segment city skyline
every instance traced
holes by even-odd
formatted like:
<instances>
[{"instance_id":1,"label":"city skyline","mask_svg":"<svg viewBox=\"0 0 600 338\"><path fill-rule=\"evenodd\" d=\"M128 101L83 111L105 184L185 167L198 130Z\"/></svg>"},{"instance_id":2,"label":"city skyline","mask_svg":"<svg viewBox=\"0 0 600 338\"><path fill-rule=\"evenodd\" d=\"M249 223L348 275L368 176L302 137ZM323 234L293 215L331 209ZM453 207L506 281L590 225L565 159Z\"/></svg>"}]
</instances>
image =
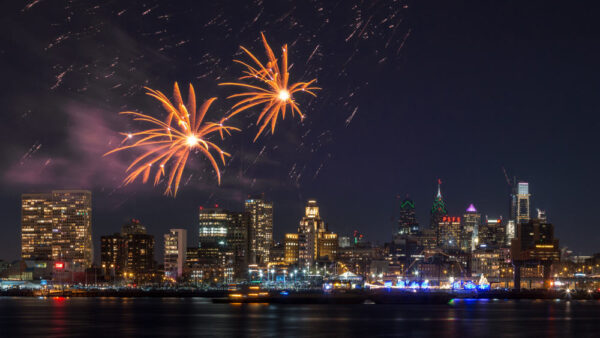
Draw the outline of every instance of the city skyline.
<instances>
[{"instance_id":1,"label":"city skyline","mask_svg":"<svg viewBox=\"0 0 600 338\"><path fill-rule=\"evenodd\" d=\"M326 3L320 12L310 4L299 5L291 13L276 6L240 8L226 1L207 11L190 11L186 4L161 5L151 10L139 4L106 4L89 11L83 6L73 9L74 22L67 21L66 9L42 1L25 10L18 4L10 4L2 24L2 71L15 82L2 96L7 118L0 128L6 140L2 149L0 208L4 224L0 238L0 258L16 259L19 253L19 194L56 189L90 189L94 195L94 244L102 233L115 233L128 218L141 218L157 238L172 228L193 228L197 206L217 204L236 210L248 194L265 193L275 204L274 231L276 239L295 229L298 213L308 198L317 198L332 229L341 234L357 229L375 241L385 242L396 228L397 196L411 195L416 204L418 224L425 225L438 178L442 180L450 214L460 215L470 203L492 217L507 216L509 187L501 170L530 183L532 206L546 210L563 245L585 254L597 251L593 238L581 234L595 231L594 196L600 184L596 178L600 163L595 153L595 129L598 123L595 77L600 51L588 22L595 21L588 10L578 5L563 7L524 5L409 4L390 10L385 5L355 9L350 4L337 7ZM131 108L158 115L162 109L144 95L143 84L169 93L174 81L184 84L192 83L203 98L217 96L211 121L229 108L228 88L217 88L215 80L233 80L238 71L233 62L240 45L256 50L261 47L260 32L264 31L274 49L288 43L296 74L306 80L316 77L321 90L315 99L301 99L305 121L287 120L278 123L278 133L253 143L254 134L229 138L226 149L236 149L223 172L223 185L217 186L213 171L199 160L188 164L177 199L161 197L162 188L139 184L121 187L125 167L133 157L101 157L122 139L118 133L137 130L138 126L118 117L117 112ZM355 22L368 22L362 15L374 17L367 29L355 29ZM213 21L216 12L239 20ZM252 121L237 115L236 126ZM380 22L389 19L396 29ZM90 23L99 29L87 32ZM87 48L99 43L105 48Z\"/></svg>"},{"instance_id":2,"label":"city skyline","mask_svg":"<svg viewBox=\"0 0 600 338\"><path fill-rule=\"evenodd\" d=\"M195 235L189 237L185 236L182 238L186 238L184 245L186 247L194 247L201 244L203 236L202 234L203 228L202 215L207 212L211 214L216 212L222 215L219 222L229 222L231 221L230 217L237 217L235 215L241 215L239 217L245 213L248 213L248 226L253 228L257 225L253 222L257 222L252 215L254 210L251 206L248 210L248 205L258 205L262 209L264 204L270 208L267 215L271 215L277 209L273 207L273 201L271 201L262 194L261 196L255 195L249 195L241 206L224 209L222 205L217 204L206 206L199 206L201 218L199 223L194 224L181 228L182 231L194 234L200 225L200 242ZM488 213L484 210L483 212L475 207L475 203L471 203L460 212L448 212L446 216L442 217L439 222L440 229L442 229L441 224L461 224L461 218L463 215L466 220L469 213L478 215L480 224L481 226L485 226L486 222L492 222L502 226L505 236L509 236L506 242L510 247L510 239L512 238L509 229L511 220L510 216L506 217L502 215L496 215ZM391 223L391 224L397 228L392 229L390 236L381 240L375 239L367 236L367 240L375 245L381 245L382 243L390 241L398 235L407 235L402 233L398 227L403 216L403 206L406 206L406 201L410 201L411 203L410 207L417 216L420 214L418 209L408 194L405 198L396 197L397 205L396 215ZM40 203L40 197L48 197L48 203L53 203L51 199L53 195L58 195L73 192L82 192L77 190L57 190L50 193L31 193L23 194L23 211L32 203ZM158 239L156 242L156 249L153 254L153 257L159 262L165 259L162 255L166 249L161 245L166 244L160 240L164 236L168 236L163 233L155 234L154 232L147 229L147 223L142 220L141 223L144 224L144 232L147 232ZM446 205L446 200L442 193L442 184L440 179L438 179L437 189L433 203L433 208L439 205L440 201ZM283 245L289 233L285 233L280 236L278 235L274 235L270 242L271 244L264 246L270 248L273 244L280 243ZM444 239L449 236L446 232L449 231L460 231L458 227L454 230L449 230L449 227L438 234L438 245L442 246L446 246L449 244L444 244ZM526 194L528 199L532 198L530 193L529 195L529 182L516 181L521 189L520 194ZM335 227L332 231L336 234L336 242L338 237L349 236L351 232L357 230L364 234L365 229L356 228L346 232L339 232ZM94 245L92 240L93 255L96 259L92 262L97 265L100 261L100 249L101 245ZM461 247L465 245L462 242L463 238L459 239L458 232L457 234L450 236L455 239L455 243L450 242L451 246L456 247ZM132 222L141 222L134 217L131 217L122 223L119 229L121 229ZM305 207L305 219L309 212L311 203L316 203L316 200L312 199L307 199L308 206ZM419 223L419 231L432 229L429 223L425 224ZM102 244L103 240L100 240L100 237L104 237L109 235L109 233L101 233L99 234L95 234L98 238L98 244ZM583 254L577 248L569 247L562 245L575 253L576 254ZM274 234L276 228L271 223L270 228L267 228L267 233ZM541 215L545 221L546 219L546 212L538 210L537 219ZM252 257L252 244L248 244L250 245L247 250L248 254L248 257ZM530 218L522 219L526 221L537 218L536 217L533 213ZM326 222L318 221L324 224L320 225L329 228L329 222ZM227 231L223 228L222 235L224 240L227 234ZM522 217L521 213L513 214L513 217ZM474 226L466 226L472 230L469 230L472 234ZM172 233L173 229L169 229L166 234ZM316 207L316 212L319 216L319 207ZM431 210L429 210L429 222L431 218ZM248 233L249 239L257 235L251 235ZM479 236L487 236L484 234L479 232ZM247 258L248 262L252 262L252 258ZM512 209L512 207L508 207L509 214ZM50 204L50 212L54 206ZM434 232L436 232L437 226L433 228ZM23 223L24 228L28 223ZM24 217L30 217L23 213ZM223 227L225 227L227 223L223 223ZM90 195L88 199L93 200ZM421 216L425 219L425 214ZM472 246L469 243L467 247ZM510 194L507 196L512 198ZM92 226L92 234L94 232ZM473 247L477 246L473 243ZM527 204L528 208L531 205ZM521 188L524 186L528 188ZM23 218L24 221L27 218Z\"/></svg>"}]
</instances>

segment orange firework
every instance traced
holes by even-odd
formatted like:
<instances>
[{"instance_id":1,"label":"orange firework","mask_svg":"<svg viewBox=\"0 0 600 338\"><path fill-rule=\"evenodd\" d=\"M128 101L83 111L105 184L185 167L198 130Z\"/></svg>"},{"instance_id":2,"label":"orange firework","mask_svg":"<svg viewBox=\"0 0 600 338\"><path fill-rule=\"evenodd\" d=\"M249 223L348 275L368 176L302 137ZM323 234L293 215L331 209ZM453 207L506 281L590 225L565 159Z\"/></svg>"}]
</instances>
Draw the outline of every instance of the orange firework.
<instances>
[{"instance_id":1,"label":"orange firework","mask_svg":"<svg viewBox=\"0 0 600 338\"><path fill-rule=\"evenodd\" d=\"M317 96L313 91L321 88L310 86L317 80L314 79L308 82L300 82L288 85L289 78L287 50L287 44L282 47L282 54L281 69L278 64L277 60L264 35L261 33L262 38L268 59L266 66L261 63L248 49L240 47L252 60L256 64L254 66L239 60L233 60L245 67L244 76L240 77L239 80L255 79L265 86L261 87L245 83L232 82L222 83L219 85L230 85L243 87L252 91L232 95L227 98L243 98L232 107L233 111L227 118L231 117L246 109L260 105L264 106L257 120L257 125L262 123L254 141L256 140L267 126L271 123L271 133L275 132L274 131L278 116L280 112L284 120L288 105L293 117L295 111L299 114L302 119L304 117L293 98L293 94L297 92L304 92Z\"/></svg>"},{"instance_id":2,"label":"orange firework","mask_svg":"<svg viewBox=\"0 0 600 338\"><path fill-rule=\"evenodd\" d=\"M119 147L105 154L106 155L119 151L132 148L144 148L146 152L134 160L127 169L129 174L124 181L125 185L131 183L141 176L144 183L148 181L152 168L156 163L158 168L154 177L154 185L158 184L162 176L166 176L165 166L169 165L170 169L165 194L176 196L182 174L191 151L197 150L204 154L216 172L219 184L221 176L217 162L211 153L215 150L225 165L225 156L231 156L209 140L211 134L218 132L223 139L223 131L229 135L231 130L240 130L236 128L223 125L222 121L218 123L202 123L207 111L212 103L217 98L212 98L206 101L196 111L196 99L193 87L190 83L187 105L184 105L178 84L174 83L174 105L162 92L145 87L148 95L160 101L169 114L164 122L148 115L130 111L119 113L133 116L135 121L143 121L152 124L153 128L134 133L122 133L125 137L122 144L130 139L140 138L132 144ZM175 122L173 127L171 122Z\"/></svg>"}]
</instances>

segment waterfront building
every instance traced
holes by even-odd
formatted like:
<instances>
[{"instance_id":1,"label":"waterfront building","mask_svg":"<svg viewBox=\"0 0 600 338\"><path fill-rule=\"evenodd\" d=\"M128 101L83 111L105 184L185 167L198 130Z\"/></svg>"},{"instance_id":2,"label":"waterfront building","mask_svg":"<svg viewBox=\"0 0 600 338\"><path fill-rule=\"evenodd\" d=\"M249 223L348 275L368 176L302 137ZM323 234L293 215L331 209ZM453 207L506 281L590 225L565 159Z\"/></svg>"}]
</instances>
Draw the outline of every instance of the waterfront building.
<instances>
[{"instance_id":1,"label":"waterfront building","mask_svg":"<svg viewBox=\"0 0 600 338\"><path fill-rule=\"evenodd\" d=\"M337 234L330 232L320 232L318 235L318 256L319 260L332 262L336 260L338 249L338 238Z\"/></svg>"},{"instance_id":2,"label":"waterfront building","mask_svg":"<svg viewBox=\"0 0 600 338\"><path fill-rule=\"evenodd\" d=\"M343 271L344 272L349 271L357 275L365 277L369 276L371 261L375 259L379 259L375 248L367 244L362 244L346 248L339 248L337 260Z\"/></svg>"},{"instance_id":3,"label":"waterfront building","mask_svg":"<svg viewBox=\"0 0 600 338\"><path fill-rule=\"evenodd\" d=\"M300 221L297 233L286 233L284 242L285 260L288 265L296 265L311 268L318 260L324 264L335 261L339 247L339 240L337 234L328 231L327 226L320 216L319 209L316 200L309 200L305 209L305 215Z\"/></svg>"},{"instance_id":4,"label":"waterfront building","mask_svg":"<svg viewBox=\"0 0 600 338\"><path fill-rule=\"evenodd\" d=\"M187 247L187 230L183 229L170 229L169 233L164 235L164 271L165 277L176 281L178 278L182 277L186 259Z\"/></svg>"},{"instance_id":5,"label":"waterfront building","mask_svg":"<svg viewBox=\"0 0 600 338\"><path fill-rule=\"evenodd\" d=\"M414 264L415 261L424 259L424 257L421 246L419 246L417 238L412 236L394 236L394 238L391 242L384 245L384 254L385 258L389 263L389 270L401 275L405 274L407 269Z\"/></svg>"},{"instance_id":6,"label":"waterfront building","mask_svg":"<svg viewBox=\"0 0 600 338\"><path fill-rule=\"evenodd\" d=\"M270 250L270 254L269 263L270 266L281 265L287 265L285 259L285 243L282 243L278 242L273 245Z\"/></svg>"},{"instance_id":7,"label":"waterfront building","mask_svg":"<svg viewBox=\"0 0 600 338\"><path fill-rule=\"evenodd\" d=\"M321 218L319 212L319 208L315 200L309 200L305 209L305 216L301 219L298 230L299 265L311 266L318 258L318 236L320 232L325 232L325 223Z\"/></svg>"},{"instance_id":8,"label":"waterfront building","mask_svg":"<svg viewBox=\"0 0 600 338\"><path fill-rule=\"evenodd\" d=\"M200 207L199 216L199 238L198 251L199 263L202 267L202 278L199 280L207 280L216 278L220 281L227 282L233 277L234 261L235 259L233 247L228 242L228 230L231 224L231 214L226 210L219 208L217 204L214 208L206 208ZM216 275L220 270L224 274ZM210 273L206 272L210 270Z\"/></svg>"},{"instance_id":9,"label":"waterfront building","mask_svg":"<svg viewBox=\"0 0 600 338\"><path fill-rule=\"evenodd\" d=\"M123 276L124 268L126 265L126 244L125 239L119 232L112 235L101 236L101 263L102 275L109 280L113 281Z\"/></svg>"},{"instance_id":10,"label":"waterfront building","mask_svg":"<svg viewBox=\"0 0 600 338\"><path fill-rule=\"evenodd\" d=\"M553 224L537 219L533 219L525 223L519 223L517 226L517 236L512 240L511 251L511 255L514 268L514 285L516 289L520 288L521 274L521 267L524 265L536 264L543 267L543 274L545 286L549 288L551 280L551 267L553 263L560 261L560 252L558 239L554 238L554 228Z\"/></svg>"},{"instance_id":11,"label":"waterfront building","mask_svg":"<svg viewBox=\"0 0 600 338\"><path fill-rule=\"evenodd\" d=\"M156 264L154 258L154 247L155 243L154 236L147 234L146 228L136 219L132 219L130 222L122 226L121 233L125 242L125 264L123 274L124 279L140 282L149 282L156 280Z\"/></svg>"},{"instance_id":12,"label":"waterfront building","mask_svg":"<svg viewBox=\"0 0 600 338\"><path fill-rule=\"evenodd\" d=\"M91 265L93 261L92 229L91 220L91 192L86 190L58 190L43 194L22 194L22 202L21 257L28 260L53 261L60 261L67 262L72 268L83 270Z\"/></svg>"},{"instance_id":13,"label":"waterfront building","mask_svg":"<svg viewBox=\"0 0 600 338\"><path fill-rule=\"evenodd\" d=\"M251 221L251 214L247 212L229 212L229 219L227 231L227 244L233 255L233 259L234 263L233 270L234 277L239 280L246 278L248 266L248 254L251 250L249 241Z\"/></svg>"},{"instance_id":14,"label":"waterfront building","mask_svg":"<svg viewBox=\"0 0 600 338\"><path fill-rule=\"evenodd\" d=\"M509 276L509 271L511 267L510 262L510 248L480 248L473 251L471 259L471 269L473 277L478 277L482 274L489 279L490 278L504 278Z\"/></svg>"},{"instance_id":15,"label":"waterfront building","mask_svg":"<svg viewBox=\"0 0 600 338\"><path fill-rule=\"evenodd\" d=\"M444 199L441 192L441 180L438 180L438 188L437 193L430 211L430 229L435 230L439 238L439 225L441 221L442 223L442 218L448 215L448 213Z\"/></svg>"},{"instance_id":16,"label":"waterfront building","mask_svg":"<svg viewBox=\"0 0 600 338\"><path fill-rule=\"evenodd\" d=\"M285 235L284 245L285 249L285 263L288 265L297 265L299 258L298 237L299 239L298 233L289 233Z\"/></svg>"},{"instance_id":17,"label":"waterfront building","mask_svg":"<svg viewBox=\"0 0 600 338\"><path fill-rule=\"evenodd\" d=\"M416 234L419 230L419 226L416 219L415 210L415 205L413 200L407 196L400 204L400 215L398 225L398 235L403 236Z\"/></svg>"},{"instance_id":18,"label":"waterfront building","mask_svg":"<svg viewBox=\"0 0 600 338\"><path fill-rule=\"evenodd\" d=\"M269 259L269 251L273 243L273 204L260 197L251 197L245 201L245 207L244 211L250 213L250 224L248 242L249 240L249 255L248 264L256 264L263 265L268 263Z\"/></svg>"}]
</instances>

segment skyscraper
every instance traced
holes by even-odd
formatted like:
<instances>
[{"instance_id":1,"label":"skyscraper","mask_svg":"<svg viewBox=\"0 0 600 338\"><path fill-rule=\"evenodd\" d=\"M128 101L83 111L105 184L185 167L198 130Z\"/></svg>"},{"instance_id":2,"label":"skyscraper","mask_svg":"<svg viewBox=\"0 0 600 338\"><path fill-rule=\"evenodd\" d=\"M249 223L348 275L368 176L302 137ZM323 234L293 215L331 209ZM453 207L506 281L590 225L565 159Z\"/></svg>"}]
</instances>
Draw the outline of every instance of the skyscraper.
<instances>
[{"instance_id":1,"label":"skyscraper","mask_svg":"<svg viewBox=\"0 0 600 338\"><path fill-rule=\"evenodd\" d=\"M112 280L122 277L126 263L126 245L125 238L119 233L114 233L116 234L103 236L101 238L101 266L104 276Z\"/></svg>"},{"instance_id":2,"label":"skyscraper","mask_svg":"<svg viewBox=\"0 0 600 338\"><path fill-rule=\"evenodd\" d=\"M473 204L470 204L463 216L462 232L461 237L461 249L466 252L475 250L478 244L479 240L479 231L481 220L481 214L477 210Z\"/></svg>"},{"instance_id":3,"label":"skyscraper","mask_svg":"<svg viewBox=\"0 0 600 338\"><path fill-rule=\"evenodd\" d=\"M247 212L229 212L229 221L227 233L227 243L233 253L234 265L234 277L238 279L247 277L249 244L248 240L251 221L251 215Z\"/></svg>"},{"instance_id":4,"label":"skyscraper","mask_svg":"<svg viewBox=\"0 0 600 338\"><path fill-rule=\"evenodd\" d=\"M25 259L65 261L73 267L85 268L91 266L93 259L93 254L91 220L91 192L84 190L57 190L47 194L22 194L22 258Z\"/></svg>"},{"instance_id":5,"label":"skyscraper","mask_svg":"<svg viewBox=\"0 0 600 338\"><path fill-rule=\"evenodd\" d=\"M31 260L52 261L52 194L22 194L21 231L21 257L25 260Z\"/></svg>"},{"instance_id":6,"label":"skyscraper","mask_svg":"<svg viewBox=\"0 0 600 338\"><path fill-rule=\"evenodd\" d=\"M412 235L416 234L419 230L419 226L416 220L415 209L414 201L407 196L404 200L401 201L400 207L400 211L398 235Z\"/></svg>"},{"instance_id":7,"label":"skyscraper","mask_svg":"<svg viewBox=\"0 0 600 338\"><path fill-rule=\"evenodd\" d=\"M184 229L170 229L169 233L164 235L164 272L166 277L176 280L182 276L186 259L187 243L187 231Z\"/></svg>"},{"instance_id":8,"label":"skyscraper","mask_svg":"<svg viewBox=\"0 0 600 338\"><path fill-rule=\"evenodd\" d=\"M517 201L517 206L516 223L527 223L530 219L530 203L529 184L526 182L518 182Z\"/></svg>"},{"instance_id":9,"label":"skyscraper","mask_svg":"<svg viewBox=\"0 0 600 338\"><path fill-rule=\"evenodd\" d=\"M249 259L249 264L265 264L269 262L269 250L273 243L273 203L266 201L261 197L251 197L245 201L245 211L250 214L249 244L250 248Z\"/></svg>"},{"instance_id":10,"label":"skyscraper","mask_svg":"<svg viewBox=\"0 0 600 338\"><path fill-rule=\"evenodd\" d=\"M309 200L305 208L305 215L301 220L298 229L298 233L299 265L312 265L318 257L318 232L325 232L325 224L321 218L319 212L319 208L315 200Z\"/></svg>"},{"instance_id":11,"label":"skyscraper","mask_svg":"<svg viewBox=\"0 0 600 338\"><path fill-rule=\"evenodd\" d=\"M230 230L231 224L231 213L215 205L215 208L206 208L200 207L199 216L199 238L198 257L201 263L205 268L203 272L212 271L210 274L221 281L229 282L233 278L234 272L235 255L234 249L229 241L231 240Z\"/></svg>"},{"instance_id":12,"label":"skyscraper","mask_svg":"<svg viewBox=\"0 0 600 338\"><path fill-rule=\"evenodd\" d=\"M439 225L442 221L443 217L447 216L448 212L447 211L445 202L441 193L441 181L442 180L438 179L438 190L431 209L430 214L430 229L434 230L439 238Z\"/></svg>"},{"instance_id":13,"label":"skyscraper","mask_svg":"<svg viewBox=\"0 0 600 338\"><path fill-rule=\"evenodd\" d=\"M154 236L147 234L146 228L141 224L139 220L133 219L130 222L122 226L121 234L125 243L125 265L123 271L123 277L127 279L141 282L152 281L155 277L154 245L155 243Z\"/></svg>"},{"instance_id":14,"label":"skyscraper","mask_svg":"<svg viewBox=\"0 0 600 338\"><path fill-rule=\"evenodd\" d=\"M445 249L457 249L460 247L461 229L461 218L459 217L444 216L439 224L438 246Z\"/></svg>"}]
</instances>

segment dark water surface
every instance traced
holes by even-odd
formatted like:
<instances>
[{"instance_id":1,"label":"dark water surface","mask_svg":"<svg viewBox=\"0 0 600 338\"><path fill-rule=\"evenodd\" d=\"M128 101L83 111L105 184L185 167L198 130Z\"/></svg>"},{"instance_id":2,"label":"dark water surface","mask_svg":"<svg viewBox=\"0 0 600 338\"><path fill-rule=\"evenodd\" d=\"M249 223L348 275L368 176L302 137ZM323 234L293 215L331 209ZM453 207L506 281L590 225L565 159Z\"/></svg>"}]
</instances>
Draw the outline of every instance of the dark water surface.
<instances>
[{"instance_id":1,"label":"dark water surface","mask_svg":"<svg viewBox=\"0 0 600 338\"><path fill-rule=\"evenodd\" d=\"M212 304L209 300L200 298L71 298L67 299L9 298L0 298L0 337L70 337L91 336L95 337L140 336L152 337L175 336L204 336L227 337L253 336L260 337L333 337L422 336L426 337L475 336L495 337L503 336L556 337L600 337L600 301L456 300L447 305L284 305L248 304L244 305Z\"/></svg>"}]
</instances>

